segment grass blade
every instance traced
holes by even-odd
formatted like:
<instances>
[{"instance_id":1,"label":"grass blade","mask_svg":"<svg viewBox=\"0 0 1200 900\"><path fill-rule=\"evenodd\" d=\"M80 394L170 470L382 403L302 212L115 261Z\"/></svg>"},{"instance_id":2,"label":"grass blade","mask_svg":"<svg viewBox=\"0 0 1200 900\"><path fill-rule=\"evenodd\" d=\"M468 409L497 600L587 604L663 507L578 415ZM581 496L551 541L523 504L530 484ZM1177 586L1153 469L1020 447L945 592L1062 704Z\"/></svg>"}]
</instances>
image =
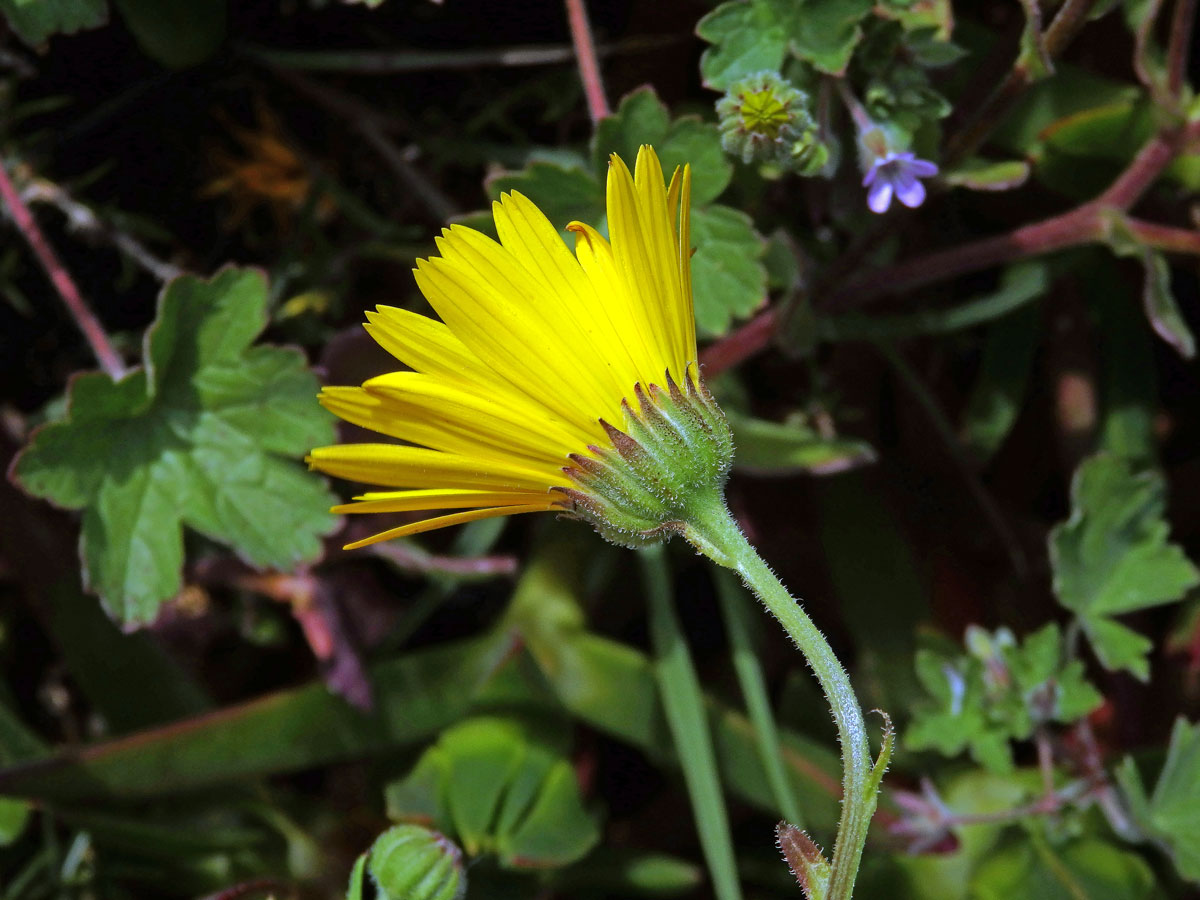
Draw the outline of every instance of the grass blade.
<instances>
[{"instance_id":1,"label":"grass blade","mask_svg":"<svg viewBox=\"0 0 1200 900\"><path fill-rule=\"evenodd\" d=\"M643 550L641 557L650 615L650 630L656 656L656 673L668 723L681 765L692 805L700 840L718 900L740 900L741 896L730 829L703 698L696 671L674 608L664 552L660 546Z\"/></svg>"},{"instance_id":2,"label":"grass blade","mask_svg":"<svg viewBox=\"0 0 1200 900\"><path fill-rule=\"evenodd\" d=\"M731 656L749 717L756 733L758 750L773 793L783 816L790 824L803 827L801 808L787 776L782 754L779 736L767 691L765 680L751 636L749 595L744 591L733 573L724 569L713 569L718 597L731 646Z\"/></svg>"}]
</instances>

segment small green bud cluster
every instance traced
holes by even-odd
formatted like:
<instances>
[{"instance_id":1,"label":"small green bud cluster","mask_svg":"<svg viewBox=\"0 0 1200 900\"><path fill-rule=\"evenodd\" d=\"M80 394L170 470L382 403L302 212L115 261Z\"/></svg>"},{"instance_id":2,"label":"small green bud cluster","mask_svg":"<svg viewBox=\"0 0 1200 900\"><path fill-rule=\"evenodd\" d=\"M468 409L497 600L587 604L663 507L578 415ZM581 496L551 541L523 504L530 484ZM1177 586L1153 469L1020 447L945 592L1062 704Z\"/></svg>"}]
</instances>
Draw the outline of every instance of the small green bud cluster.
<instances>
[{"instance_id":1,"label":"small green bud cluster","mask_svg":"<svg viewBox=\"0 0 1200 900\"><path fill-rule=\"evenodd\" d=\"M966 749L986 768L1001 773L1012 771L1013 761L1009 741L1028 739L1038 729L1055 723L1070 724L1087 715L1103 701L1097 690L1086 679L1082 661L1064 656L1063 638L1057 624L1051 623L1019 641L1007 627L991 632L973 625L966 630L964 655L923 649L917 653L917 674L932 698L917 708L906 738L910 750L935 749L950 757Z\"/></svg>"},{"instance_id":2,"label":"small green bud cluster","mask_svg":"<svg viewBox=\"0 0 1200 900\"><path fill-rule=\"evenodd\" d=\"M733 440L729 425L708 389L689 373L682 389L667 372L665 389L657 385L635 386L636 410L624 400L625 431L601 420L612 444L606 447L589 446L588 453L571 454L572 465L563 469L577 486L557 489L569 499L569 513L590 522L606 539L623 546L640 547L657 543L685 530L696 518L699 510L709 510L713 497L720 497L733 459Z\"/></svg>"},{"instance_id":3,"label":"small green bud cluster","mask_svg":"<svg viewBox=\"0 0 1200 900\"><path fill-rule=\"evenodd\" d=\"M829 159L829 149L820 139L817 127L809 108L809 96L772 71L762 71L734 84L716 104L723 149L730 154L740 156L744 163L766 162L807 175L816 174Z\"/></svg>"},{"instance_id":4,"label":"small green bud cluster","mask_svg":"<svg viewBox=\"0 0 1200 900\"><path fill-rule=\"evenodd\" d=\"M379 836L369 852L368 869L375 883L379 900L461 900L466 892L467 882L460 848L440 833L417 825L407 824L393 827Z\"/></svg>"}]
</instances>

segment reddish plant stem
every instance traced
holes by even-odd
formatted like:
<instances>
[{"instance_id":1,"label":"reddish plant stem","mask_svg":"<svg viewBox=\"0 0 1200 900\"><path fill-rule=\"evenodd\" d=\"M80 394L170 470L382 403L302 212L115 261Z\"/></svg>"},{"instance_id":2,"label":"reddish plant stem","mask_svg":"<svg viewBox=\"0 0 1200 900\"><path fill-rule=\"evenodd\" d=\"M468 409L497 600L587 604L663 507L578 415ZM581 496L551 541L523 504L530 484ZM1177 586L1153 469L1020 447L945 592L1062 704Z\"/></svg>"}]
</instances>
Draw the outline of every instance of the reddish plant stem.
<instances>
[{"instance_id":1,"label":"reddish plant stem","mask_svg":"<svg viewBox=\"0 0 1200 900\"><path fill-rule=\"evenodd\" d=\"M700 361L707 377L734 367L755 354L769 343L779 324L777 311L773 308L767 308L729 335L703 349L700 354Z\"/></svg>"},{"instance_id":2,"label":"reddish plant stem","mask_svg":"<svg viewBox=\"0 0 1200 900\"><path fill-rule=\"evenodd\" d=\"M1192 33L1195 21L1196 7L1196 0L1176 0L1168 39L1167 62L1167 88L1172 97L1176 99L1181 97L1188 66L1189 52L1194 37Z\"/></svg>"},{"instance_id":3,"label":"reddish plant stem","mask_svg":"<svg viewBox=\"0 0 1200 900\"><path fill-rule=\"evenodd\" d=\"M1126 217L1123 223L1126 229L1137 238L1139 242L1164 252L1192 255L1200 255L1200 230L1193 230L1160 225Z\"/></svg>"},{"instance_id":4,"label":"reddish plant stem","mask_svg":"<svg viewBox=\"0 0 1200 900\"><path fill-rule=\"evenodd\" d=\"M0 194L8 208L14 223L27 242L77 324L101 366L115 381L126 373L124 362L111 343L103 327L86 303L73 280L38 226L35 219L11 180L4 164L0 161Z\"/></svg>"},{"instance_id":5,"label":"reddish plant stem","mask_svg":"<svg viewBox=\"0 0 1200 900\"><path fill-rule=\"evenodd\" d=\"M1090 204L1051 218L1018 228L1008 233L921 256L896 265L870 272L849 282L828 297L828 306L840 309L858 307L876 299L986 268L1004 262L1012 261L1092 242L1104 235L1105 223L1094 205Z\"/></svg>"},{"instance_id":6,"label":"reddish plant stem","mask_svg":"<svg viewBox=\"0 0 1200 900\"><path fill-rule=\"evenodd\" d=\"M1126 211L1142 197L1165 167L1193 142L1200 139L1200 122L1193 122L1184 127L1169 127L1150 139L1136 155L1127 168L1098 198L1057 216L1017 228L1011 232L938 251L861 275L822 299L822 305L837 309L864 305L876 299L1003 263L1105 239L1111 226L1113 214ZM769 343L781 321L774 309L767 309L730 335L708 347L700 356L708 374L715 374L750 357ZM1173 252L1200 253L1200 233L1128 219L1127 225L1154 247Z\"/></svg>"},{"instance_id":7,"label":"reddish plant stem","mask_svg":"<svg viewBox=\"0 0 1200 900\"><path fill-rule=\"evenodd\" d=\"M565 0L568 21L591 119L594 125L611 114L599 68L598 59L586 9L585 0Z\"/></svg>"},{"instance_id":8,"label":"reddish plant stem","mask_svg":"<svg viewBox=\"0 0 1200 900\"><path fill-rule=\"evenodd\" d=\"M1097 204L1128 210L1141 198L1164 168L1190 143L1200 137L1200 122L1192 122L1186 128L1174 127L1163 130L1149 140L1139 151L1129 165L1108 188L1095 200Z\"/></svg>"}]
</instances>

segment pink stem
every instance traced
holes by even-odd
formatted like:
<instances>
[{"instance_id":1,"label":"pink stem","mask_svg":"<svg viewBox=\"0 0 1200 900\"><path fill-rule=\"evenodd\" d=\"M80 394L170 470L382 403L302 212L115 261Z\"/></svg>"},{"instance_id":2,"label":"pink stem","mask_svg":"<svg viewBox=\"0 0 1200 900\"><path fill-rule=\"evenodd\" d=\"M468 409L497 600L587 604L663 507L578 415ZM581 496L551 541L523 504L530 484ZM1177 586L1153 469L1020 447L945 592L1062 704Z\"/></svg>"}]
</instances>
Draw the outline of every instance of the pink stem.
<instances>
[{"instance_id":1,"label":"pink stem","mask_svg":"<svg viewBox=\"0 0 1200 900\"><path fill-rule=\"evenodd\" d=\"M590 116L594 125L611 114L599 68L597 55L584 0L565 0L568 21L577 58Z\"/></svg>"},{"instance_id":2,"label":"pink stem","mask_svg":"<svg viewBox=\"0 0 1200 900\"><path fill-rule=\"evenodd\" d=\"M0 195L9 209L14 223L29 245L76 322L101 366L115 381L125 374L124 362L111 343L103 327L86 303L74 282L40 229L10 178L5 166L0 162Z\"/></svg>"}]
</instances>

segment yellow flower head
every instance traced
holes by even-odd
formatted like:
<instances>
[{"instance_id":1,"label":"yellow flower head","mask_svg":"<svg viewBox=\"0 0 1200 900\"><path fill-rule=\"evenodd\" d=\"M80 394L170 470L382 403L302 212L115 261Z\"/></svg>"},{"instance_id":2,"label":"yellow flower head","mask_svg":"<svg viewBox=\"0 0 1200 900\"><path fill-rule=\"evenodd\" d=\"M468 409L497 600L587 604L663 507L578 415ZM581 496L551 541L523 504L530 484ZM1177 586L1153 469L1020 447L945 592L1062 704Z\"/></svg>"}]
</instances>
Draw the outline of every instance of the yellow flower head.
<instances>
[{"instance_id":1,"label":"yellow flower head","mask_svg":"<svg viewBox=\"0 0 1200 900\"><path fill-rule=\"evenodd\" d=\"M579 483L632 439L609 423L631 426L632 404L709 397L688 372L697 359L690 277L689 210L690 170L676 170L668 188L656 152L643 145L633 175L619 156L612 156L606 189L610 242L589 225L572 222L577 247L572 255L553 225L529 199L513 191L492 205L499 243L471 228L450 225L436 242L441 255L417 261L416 283L442 321L386 305L368 314L370 335L412 370L384 374L356 387L326 387L320 402L343 419L405 442L339 445L312 450L310 466L331 475L392 489L364 494L334 511L348 513L460 510L394 528L352 544L350 548L488 517L556 509L581 513Z\"/></svg>"}]
</instances>

